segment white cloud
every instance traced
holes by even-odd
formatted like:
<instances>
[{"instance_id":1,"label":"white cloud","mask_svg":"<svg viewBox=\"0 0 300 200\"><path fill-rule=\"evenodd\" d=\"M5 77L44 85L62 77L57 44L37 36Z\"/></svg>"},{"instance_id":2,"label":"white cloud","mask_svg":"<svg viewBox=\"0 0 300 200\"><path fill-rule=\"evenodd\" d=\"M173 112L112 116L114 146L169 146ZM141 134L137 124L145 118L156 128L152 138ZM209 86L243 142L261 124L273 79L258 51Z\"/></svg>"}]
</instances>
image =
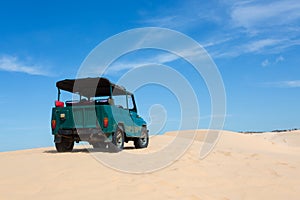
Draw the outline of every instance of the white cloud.
<instances>
[{"instance_id":1,"label":"white cloud","mask_svg":"<svg viewBox=\"0 0 300 200\"><path fill-rule=\"evenodd\" d=\"M300 45L300 40L278 39L257 39L259 40L252 39L252 40L246 43L239 45L235 45L233 46L231 45L235 43L239 44L241 42L237 41L234 41L223 49L227 50L219 49L215 52L213 52L213 57L217 58L228 57L235 57L239 56L243 54L250 54L248 53L257 54L276 54L284 52L284 50L290 47ZM282 62L281 58L279 58L277 62Z\"/></svg>"},{"instance_id":2,"label":"white cloud","mask_svg":"<svg viewBox=\"0 0 300 200\"><path fill-rule=\"evenodd\" d=\"M4 56L0 57L0 70L4 71L15 72L19 72L28 74L33 75L39 75L48 76L49 74L49 73L41 69L41 67L37 67L32 65L26 65L19 61L17 57L13 56Z\"/></svg>"},{"instance_id":3,"label":"white cloud","mask_svg":"<svg viewBox=\"0 0 300 200\"><path fill-rule=\"evenodd\" d=\"M261 39L263 40L259 40L251 42L243 46L244 52L258 52L265 48L273 46L278 44L282 41L279 40L271 39Z\"/></svg>"},{"instance_id":4,"label":"white cloud","mask_svg":"<svg viewBox=\"0 0 300 200\"><path fill-rule=\"evenodd\" d=\"M289 47L300 45L299 33L300 9L300 0L271 0L267 1L251 0L243 0L241 1L233 0L227 1L211 1L198 3L200 1L184 1L183 3L175 4L165 12L155 10L156 14L151 13L151 17L144 15L144 20L141 22L145 25L165 27L178 29L186 32L193 31L191 32L199 31L198 37L206 37L204 47L208 48L214 57L233 57L248 53L263 54L277 54L282 52ZM202 36L201 31L208 23L218 27L218 33L207 36L205 30ZM222 36L217 34L222 32ZM225 39L221 38L226 35Z\"/></svg>"},{"instance_id":5,"label":"white cloud","mask_svg":"<svg viewBox=\"0 0 300 200\"><path fill-rule=\"evenodd\" d=\"M216 39L210 41L203 44L203 47L206 48L216 46L230 41L234 39L231 37L226 37L228 38L220 39L216 40Z\"/></svg>"},{"instance_id":6,"label":"white cloud","mask_svg":"<svg viewBox=\"0 0 300 200\"><path fill-rule=\"evenodd\" d=\"M243 27L249 30L253 29L270 27L272 26L276 26L289 25L293 22L299 20L300 16L300 1L296 0L279 0L275 1L270 1L267 3L261 3L261 1L257 1L255 2L251 1L248 3L241 4L237 4L232 7L231 17L235 25Z\"/></svg>"},{"instance_id":7,"label":"white cloud","mask_svg":"<svg viewBox=\"0 0 300 200\"><path fill-rule=\"evenodd\" d=\"M270 82L264 84L267 86L275 87L284 88L300 88L300 80L291 80L287 81L283 81L275 82Z\"/></svg>"},{"instance_id":8,"label":"white cloud","mask_svg":"<svg viewBox=\"0 0 300 200\"><path fill-rule=\"evenodd\" d=\"M207 119L220 118L224 118L233 117L233 115L231 114L217 114L213 115L208 115L200 116L200 119ZM198 120L198 117L197 118Z\"/></svg>"},{"instance_id":9,"label":"white cloud","mask_svg":"<svg viewBox=\"0 0 300 200\"><path fill-rule=\"evenodd\" d=\"M279 56L275 59L275 63L283 62L285 60L283 56L279 55L281 56Z\"/></svg>"},{"instance_id":10,"label":"white cloud","mask_svg":"<svg viewBox=\"0 0 300 200\"><path fill-rule=\"evenodd\" d=\"M277 64L284 61L285 60L283 56L281 55L277 57L273 60L275 61L270 61L269 59L265 59L261 64L262 67L266 67L270 65Z\"/></svg>"},{"instance_id":11,"label":"white cloud","mask_svg":"<svg viewBox=\"0 0 300 200\"><path fill-rule=\"evenodd\" d=\"M290 47L300 45L299 36L300 6L300 1L296 0L283 0L263 1L251 0L249 1L238 2L228 6L230 6L230 16L233 28L237 28L238 35L242 38L246 37L250 38L250 42L244 46L245 50L239 53L240 49L235 49L236 54L239 55L243 53L277 54ZM239 29L243 27L243 30ZM245 36L245 30L247 34ZM282 60L278 60L279 63Z\"/></svg>"},{"instance_id":12,"label":"white cloud","mask_svg":"<svg viewBox=\"0 0 300 200\"><path fill-rule=\"evenodd\" d=\"M111 65L108 69L107 73L116 73L120 71L126 70L151 64L152 63L159 64L163 64L171 62L176 60L180 58L179 57L173 54L167 53L163 53L150 57L142 59L144 60L126 61L117 61Z\"/></svg>"},{"instance_id":13,"label":"white cloud","mask_svg":"<svg viewBox=\"0 0 300 200\"><path fill-rule=\"evenodd\" d=\"M184 23L183 19L179 16L172 15L174 16L158 16L154 18L151 18L143 20L142 23L145 24L152 26L164 27L173 28L177 28L183 26L188 23Z\"/></svg>"},{"instance_id":14,"label":"white cloud","mask_svg":"<svg viewBox=\"0 0 300 200\"><path fill-rule=\"evenodd\" d=\"M234 32L237 39L232 41L223 49L227 50L218 49L216 53L215 52L216 57L235 57L240 55L249 53L262 54L276 54L281 53L288 48L300 45L299 35L300 7L300 1L296 0L259 1L255 0L237 1L233 0L226 4L227 8L229 8L229 19L231 23L228 22L226 31ZM279 58L276 63L284 61ZM245 39L249 41L245 43Z\"/></svg>"},{"instance_id":15,"label":"white cloud","mask_svg":"<svg viewBox=\"0 0 300 200\"><path fill-rule=\"evenodd\" d=\"M266 59L260 64L264 67L265 67L269 65L270 65L270 63L268 59Z\"/></svg>"},{"instance_id":16,"label":"white cloud","mask_svg":"<svg viewBox=\"0 0 300 200\"><path fill-rule=\"evenodd\" d=\"M300 80L295 80L291 81L284 81L280 83L282 85L280 86L294 88L296 87L300 87Z\"/></svg>"},{"instance_id":17,"label":"white cloud","mask_svg":"<svg viewBox=\"0 0 300 200\"><path fill-rule=\"evenodd\" d=\"M184 48L178 51L178 55L171 53L163 53L148 55L147 57L143 56L142 55L142 60L140 55L136 57L138 58L132 59L130 59L135 61L122 60L118 60L112 64L107 68L105 73L108 75L108 74L112 74L117 73L121 71L127 70L151 64L164 64L172 62L182 58L185 59L189 60L198 59L207 59L206 54L206 52L202 50L199 46L193 46Z\"/></svg>"},{"instance_id":18,"label":"white cloud","mask_svg":"<svg viewBox=\"0 0 300 200\"><path fill-rule=\"evenodd\" d=\"M181 31L190 29L205 23L205 22L209 22L220 23L224 18L225 13L223 7L217 4L213 3L209 1L180 1L176 2L174 1L171 6L165 7L161 7L156 10L151 10L151 12L140 12L144 19L140 21L143 25L150 26L155 26L181 30Z\"/></svg>"}]
</instances>

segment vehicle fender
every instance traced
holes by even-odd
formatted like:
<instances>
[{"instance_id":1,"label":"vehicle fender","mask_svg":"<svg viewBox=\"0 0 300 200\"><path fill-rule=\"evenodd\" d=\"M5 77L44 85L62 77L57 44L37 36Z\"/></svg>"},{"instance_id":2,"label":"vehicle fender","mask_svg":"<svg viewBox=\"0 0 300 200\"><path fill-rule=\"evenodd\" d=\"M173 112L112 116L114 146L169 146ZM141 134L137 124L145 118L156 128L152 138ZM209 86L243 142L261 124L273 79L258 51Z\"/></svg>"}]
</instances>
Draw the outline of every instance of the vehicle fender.
<instances>
[{"instance_id":1,"label":"vehicle fender","mask_svg":"<svg viewBox=\"0 0 300 200\"><path fill-rule=\"evenodd\" d=\"M118 128L121 129L125 134L124 124L122 123L118 123Z\"/></svg>"},{"instance_id":2,"label":"vehicle fender","mask_svg":"<svg viewBox=\"0 0 300 200\"><path fill-rule=\"evenodd\" d=\"M117 127L123 131L125 139L124 137L124 140L126 143L129 141L125 131L125 128L123 123L118 123L118 126Z\"/></svg>"}]
</instances>

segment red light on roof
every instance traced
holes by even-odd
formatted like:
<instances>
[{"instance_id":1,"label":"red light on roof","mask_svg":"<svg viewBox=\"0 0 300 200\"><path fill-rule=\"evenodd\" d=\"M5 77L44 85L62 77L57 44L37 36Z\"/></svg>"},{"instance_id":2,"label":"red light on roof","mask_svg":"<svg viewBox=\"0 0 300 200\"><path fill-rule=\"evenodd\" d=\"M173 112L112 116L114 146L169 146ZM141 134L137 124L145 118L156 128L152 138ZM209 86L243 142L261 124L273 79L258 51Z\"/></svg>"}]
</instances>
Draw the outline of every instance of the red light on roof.
<instances>
[{"instance_id":1,"label":"red light on roof","mask_svg":"<svg viewBox=\"0 0 300 200\"><path fill-rule=\"evenodd\" d=\"M55 101L55 106L58 107L64 107L64 102L59 101Z\"/></svg>"}]
</instances>

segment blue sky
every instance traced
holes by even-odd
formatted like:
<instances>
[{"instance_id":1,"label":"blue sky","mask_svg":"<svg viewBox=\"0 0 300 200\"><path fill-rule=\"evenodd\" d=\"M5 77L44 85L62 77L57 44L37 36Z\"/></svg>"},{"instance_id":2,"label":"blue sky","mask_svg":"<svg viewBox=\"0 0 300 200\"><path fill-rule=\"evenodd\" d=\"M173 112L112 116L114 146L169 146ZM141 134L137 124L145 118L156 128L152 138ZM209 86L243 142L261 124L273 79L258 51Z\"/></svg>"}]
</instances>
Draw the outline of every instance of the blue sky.
<instances>
[{"instance_id":1,"label":"blue sky","mask_svg":"<svg viewBox=\"0 0 300 200\"><path fill-rule=\"evenodd\" d=\"M296 0L264 1L247 0L243 1L231 0L195 1L88 1L16 1L1 1L0 12L0 78L1 82L0 105L0 151L53 145L50 130L50 122L51 108L57 95L55 81L67 78L74 78L81 64L90 51L102 41L113 35L132 28L149 27L163 27L182 32L199 42L208 52L218 67L223 79L227 98L227 113L224 129L239 131L253 130L262 131L277 129L300 128L299 112L300 84L300 2ZM133 53L119 60L107 76L113 80L137 64L154 61L169 65L187 76L192 76L193 71L178 67L187 65L183 60L177 59L165 52L155 51ZM136 92L140 112L148 120L148 110L151 104L164 104L174 98L170 93L161 91L161 98L155 98L154 92L160 90L154 86ZM197 94L201 102L201 111L200 128L206 128L209 122L210 110L209 95L203 82L197 79L195 83L201 85ZM170 121L164 130L171 130L177 127L178 111L175 109L168 114ZM147 99L143 98L147 92Z\"/></svg>"}]
</instances>

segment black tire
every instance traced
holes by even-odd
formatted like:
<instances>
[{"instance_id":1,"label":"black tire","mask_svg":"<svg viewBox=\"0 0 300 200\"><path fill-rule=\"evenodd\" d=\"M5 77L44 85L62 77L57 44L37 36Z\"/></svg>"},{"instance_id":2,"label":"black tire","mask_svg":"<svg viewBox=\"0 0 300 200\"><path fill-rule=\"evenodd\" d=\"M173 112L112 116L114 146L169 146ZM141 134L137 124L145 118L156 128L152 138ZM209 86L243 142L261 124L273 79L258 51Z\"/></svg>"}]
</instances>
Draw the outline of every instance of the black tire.
<instances>
[{"instance_id":1,"label":"black tire","mask_svg":"<svg viewBox=\"0 0 300 200\"><path fill-rule=\"evenodd\" d=\"M125 139L124 136L124 132L119 126L115 132L112 137L112 141L111 150L114 152L122 151L124 147L124 143Z\"/></svg>"},{"instance_id":2,"label":"black tire","mask_svg":"<svg viewBox=\"0 0 300 200\"><path fill-rule=\"evenodd\" d=\"M55 143L56 150L59 152L71 152L73 149L74 145L74 141L68 140L62 137L61 142L59 143Z\"/></svg>"},{"instance_id":3,"label":"black tire","mask_svg":"<svg viewBox=\"0 0 300 200\"><path fill-rule=\"evenodd\" d=\"M148 146L149 142L149 137L147 127L142 127L142 131L141 131L142 133L140 138L135 138L134 141L134 145L136 149L145 148Z\"/></svg>"}]
</instances>

